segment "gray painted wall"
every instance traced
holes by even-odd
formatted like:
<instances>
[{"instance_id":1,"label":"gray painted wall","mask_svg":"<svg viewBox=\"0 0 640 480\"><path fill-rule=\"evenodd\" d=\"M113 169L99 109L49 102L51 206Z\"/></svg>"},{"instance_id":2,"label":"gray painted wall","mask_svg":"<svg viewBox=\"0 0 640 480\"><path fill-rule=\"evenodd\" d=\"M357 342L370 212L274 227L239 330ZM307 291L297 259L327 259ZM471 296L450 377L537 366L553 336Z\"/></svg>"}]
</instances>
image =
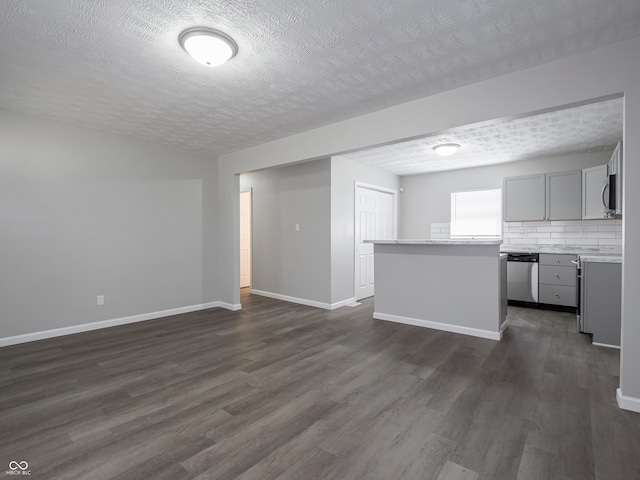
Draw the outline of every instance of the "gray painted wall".
<instances>
[{"instance_id":1,"label":"gray painted wall","mask_svg":"<svg viewBox=\"0 0 640 480\"><path fill-rule=\"evenodd\" d=\"M252 289L329 304L333 304L353 298L354 292L354 186L356 181L392 189L398 189L399 178L395 175L342 158L332 158L268 169L240 176L240 191L253 190L253 204ZM300 232L295 232L295 223L300 223Z\"/></svg>"},{"instance_id":2,"label":"gray painted wall","mask_svg":"<svg viewBox=\"0 0 640 480\"><path fill-rule=\"evenodd\" d=\"M1 338L217 301L215 253L217 194L217 161L163 146L155 146L108 134L0 111L0 248L2 255L0 271ZM96 306L96 295L105 295L105 306Z\"/></svg>"},{"instance_id":3,"label":"gray painted wall","mask_svg":"<svg viewBox=\"0 0 640 480\"><path fill-rule=\"evenodd\" d=\"M445 223L450 221L450 196L452 192L467 190L495 188L502 188L503 177L562 171L577 170L607 163L612 152L603 152L536 159L468 169L464 169L430 174L407 176L401 178L401 186L405 189L401 196L402 205L399 237L404 238L430 238L430 223Z\"/></svg>"},{"instance_id":4,"label":"gray painted wall","mask_svg":"<svg viewBox=\"0 0 640 480\"><path fill-rule=\"evenodd\" d=\"M355 240L354 235L355 181L395 190L399 189L399 176L343 158L331 158L331 292L332 304L352 298L354 294L354 244Z\"/></svg>"},{"instance_id":5,"label":"gray painted wall","mask_svg":"<svg viewBox=\"0 0 640 480\"><path fill-rule=\"evenodd\" d=\"M240 176L240 187L242 191L251 188L253 193L252 206L252 289L327 304L331 303L331 246L330 242L331 222L331 162L329 158L310 162L269 169ZM300 231L295 231L295 224L300 225Z\"/></svg>"}]
</instances>

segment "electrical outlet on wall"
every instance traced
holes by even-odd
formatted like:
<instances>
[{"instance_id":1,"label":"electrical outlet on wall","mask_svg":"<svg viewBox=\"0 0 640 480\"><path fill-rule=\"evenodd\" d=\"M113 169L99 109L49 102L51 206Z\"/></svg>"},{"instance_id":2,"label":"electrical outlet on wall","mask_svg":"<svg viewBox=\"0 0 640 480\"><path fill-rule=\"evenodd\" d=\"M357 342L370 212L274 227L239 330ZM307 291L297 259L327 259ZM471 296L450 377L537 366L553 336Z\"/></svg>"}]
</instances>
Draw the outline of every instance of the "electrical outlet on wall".
<instances>
[{"instance_id":1,"label":"electrical outlet on wall","mask_svg":"<svg viewBox=\"0 0 640 480\"><path fill-rule=\"evenodd\" d=\"M104 305L104 295L98 295L97 298L97 305L99 306Z\"/></svg>"},{"instance_id":2,"label":"electrical outlet on wall","mask_svg":"<svg viewBox=\"0 0 640 480\"><path fill-rule=\"evenodd\" d=\"M584 238L585 237L587 236L587 229L586 227L582 227L580 230L580 236Z\"/></svg>"},{"instance_id":3,"label":"electrical outlet on wall","mask_svg":"<svg viewBox=\"0 0 640 480\"><path fill-rule=\"evenodd\" d=\"M519 232L521 238L525 238L527 233L527 229L525 228L521 228L518 230L518 234Z\"/></svg>"}]
</instances>

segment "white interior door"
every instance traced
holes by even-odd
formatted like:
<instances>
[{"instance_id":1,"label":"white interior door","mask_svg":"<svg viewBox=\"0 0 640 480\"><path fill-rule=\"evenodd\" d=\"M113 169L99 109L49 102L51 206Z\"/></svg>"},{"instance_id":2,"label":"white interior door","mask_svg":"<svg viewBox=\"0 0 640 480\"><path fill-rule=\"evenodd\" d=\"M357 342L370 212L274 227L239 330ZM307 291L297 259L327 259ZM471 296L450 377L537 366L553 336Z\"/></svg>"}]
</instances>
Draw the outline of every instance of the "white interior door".
<instances>
[{"instance_id":1,"label":"white interior door","mask_svg":"<svg viewBox=\"0 0 640 480\"><path fill-rule=\"evenodd\" d=\"M356 301L374 295L374 251L373 244L363 242L367 240L374 240L393 239L395 235L395 203L394 194L389 191L384 191L362 186L356 186L355 199L355 297Z\"/></svg>"},{"instance_id":2,"label":"white interior door","mask_svg":"<svg viewBox=\"0 0 640 480\"><path fill-rule=\"evenodd\" d=\"M240 288L249 287L251 283L251 191L240 192Z\"/></svg>"}]
</instances>

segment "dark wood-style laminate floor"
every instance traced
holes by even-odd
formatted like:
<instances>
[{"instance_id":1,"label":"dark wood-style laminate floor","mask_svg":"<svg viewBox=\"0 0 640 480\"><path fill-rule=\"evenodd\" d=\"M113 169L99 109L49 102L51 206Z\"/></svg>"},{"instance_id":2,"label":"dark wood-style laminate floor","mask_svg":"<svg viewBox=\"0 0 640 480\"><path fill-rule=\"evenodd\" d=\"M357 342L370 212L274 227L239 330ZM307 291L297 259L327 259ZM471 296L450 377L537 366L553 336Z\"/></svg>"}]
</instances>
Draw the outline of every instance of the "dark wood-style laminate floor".
<instances>
[{"instance_id":1,"label":"dark wood-style laminate floor","mask_svg":"<svg viewBox=\"0 0 640 480\"><path fill-rule=\"evenodd\" d=\"M32 478L61 479L297 479L572 480L630 480L640 478L640 415L618 409L615 398L619 368L619 351L592 346L586 335L576 333L574 315L509 307L510 326L501 342L373 320L371 298L358 307L326 311L251 295L243 291L241 312L214 309L0 349L0 472L11 460L28 462Z\"/></svg>"}]
</instances>

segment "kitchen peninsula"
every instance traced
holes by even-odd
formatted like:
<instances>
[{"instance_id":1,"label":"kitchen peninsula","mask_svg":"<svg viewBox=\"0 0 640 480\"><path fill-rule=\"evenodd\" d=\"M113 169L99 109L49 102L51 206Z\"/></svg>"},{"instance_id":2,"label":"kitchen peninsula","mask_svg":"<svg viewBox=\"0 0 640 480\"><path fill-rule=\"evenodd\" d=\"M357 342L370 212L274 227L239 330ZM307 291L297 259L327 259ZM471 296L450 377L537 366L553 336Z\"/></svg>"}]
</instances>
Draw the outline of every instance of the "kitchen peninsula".
<instances>
[{"instance_id":1,"label":"kitchen peninsula","mask_svg":"<svg viewBox=\"0 0 640 480\"><path fill-rule=\"evenodd\" d=\"M375 292L373 318L498 340L501 339L506 323L506 255L500 253L501 240L378 240L369 242L374 244Z\"/></svg>"}]
</instances>

